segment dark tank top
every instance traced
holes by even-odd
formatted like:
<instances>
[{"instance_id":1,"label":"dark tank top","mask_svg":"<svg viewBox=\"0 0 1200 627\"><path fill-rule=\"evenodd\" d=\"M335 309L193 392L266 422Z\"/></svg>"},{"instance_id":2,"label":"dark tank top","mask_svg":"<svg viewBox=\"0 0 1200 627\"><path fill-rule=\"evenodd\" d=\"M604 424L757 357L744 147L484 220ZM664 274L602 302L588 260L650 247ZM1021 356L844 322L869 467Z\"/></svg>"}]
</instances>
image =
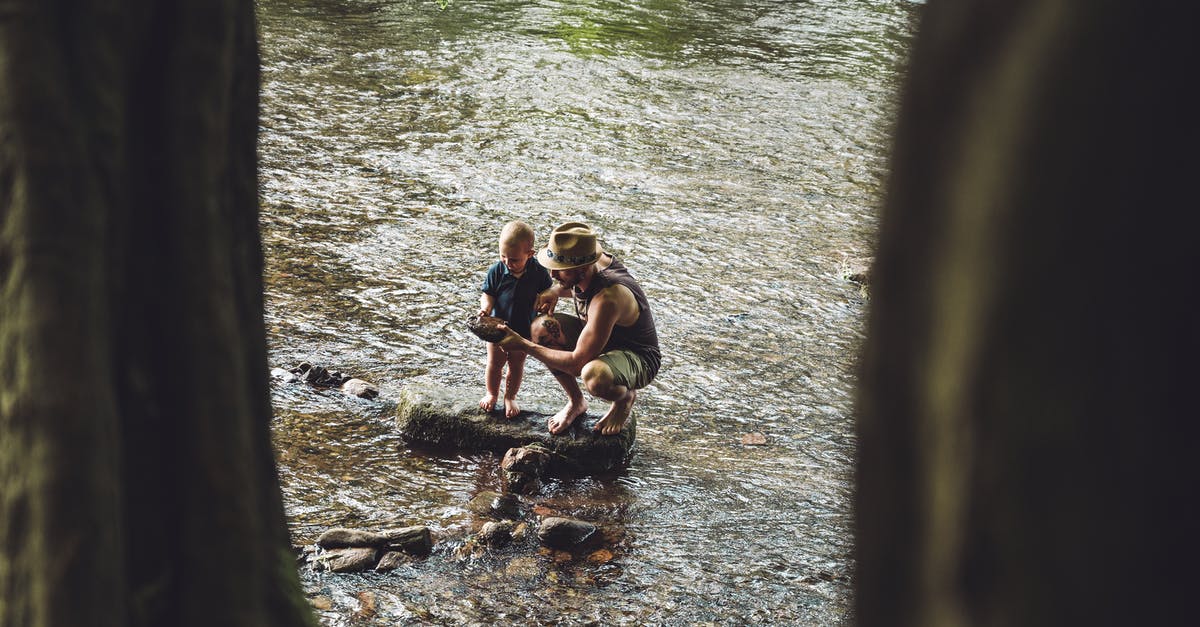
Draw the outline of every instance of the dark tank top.
<instances>
[{"instance_id":1,"label":"dark tank top","mask_svg":"<svg viewBox=\"0 0 1200 627\"><path fill-rule=\"evenodd\" d=\"M631 350L645 361L652 375L656 374L661 364L661 355L654 320L646 297L641 287L623 264L613 256L611 265L596 273L586 292L573 291L575 308L577 316L586 321L586 313L591 300L600 291L614 285L622 285L629 289L635 297L639 310L639 316L631 326L614 325L612 332L603 352L621 349Z\"/></svg>"}]
</instances>

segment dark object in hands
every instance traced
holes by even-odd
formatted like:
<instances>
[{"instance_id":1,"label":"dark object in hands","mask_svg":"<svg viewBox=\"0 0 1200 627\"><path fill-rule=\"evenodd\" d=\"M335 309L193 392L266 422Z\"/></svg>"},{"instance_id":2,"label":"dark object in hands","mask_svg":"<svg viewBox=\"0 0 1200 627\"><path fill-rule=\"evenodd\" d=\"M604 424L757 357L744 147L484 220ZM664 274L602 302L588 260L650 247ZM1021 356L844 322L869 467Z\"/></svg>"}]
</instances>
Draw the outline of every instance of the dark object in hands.
<instances>
[{"instance_id":1,"label":"dark object in hands","mask_svg":"<svg viewBox=\"0 0 1200 627\"><path fill-rule=\"evenodd\" d=\"M470 331L480 338L488 342L494 343L499 341L506 335L505 330L499 327L505 324L504 320L496 317L479 315L475 315L467 320L467 326Z\"/></svg>"}]
</instances>

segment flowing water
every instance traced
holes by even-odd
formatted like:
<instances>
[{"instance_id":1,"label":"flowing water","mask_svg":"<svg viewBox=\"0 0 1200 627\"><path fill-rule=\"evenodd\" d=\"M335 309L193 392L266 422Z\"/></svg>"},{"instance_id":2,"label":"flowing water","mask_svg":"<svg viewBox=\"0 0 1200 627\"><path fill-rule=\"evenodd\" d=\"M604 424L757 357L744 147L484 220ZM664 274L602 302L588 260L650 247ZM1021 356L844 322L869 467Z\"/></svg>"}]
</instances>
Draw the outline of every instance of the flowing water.
<instances>
[{"instance_id":1,"label":"flowing water","mask_svg":"<svg viewBox=\"0 0 1200 627\"><path fill-rule=\"evenodd\" d=\"M382 396L373 402L294 384L273 387L274 433L291 533L301 545L333 525L365 529L427 524L438 540L434 554L389 573L342 575L302 570L302 582L323 624L851 624L855 365L864 327L866 296L841 275L847 260L871 255L898 84L919 5L899 0L450 0L443 10L435 0L258 0L263 60L261 183L271 366L288 368L307 360L374 382ZM664 352L664 369L637 400L638 443L629 467L609 476L550 481L523 505L583 518L617 529L606 554L570 556L519 546L469 554L459 549L482 521L466 507L474 495L501 487L495 455L430 453L409 449L394 430L395 399L405 386L438 385L482 392L484 345L464 329L503 222L520 218L533 225L541 241L561 221L588 222L640 280L652 303ZM564 397L544 366L530 359L521 396L524 405L554 412ZM749 433L765 434L764 447L741 443Z\"/></svg>"}]
</instances>

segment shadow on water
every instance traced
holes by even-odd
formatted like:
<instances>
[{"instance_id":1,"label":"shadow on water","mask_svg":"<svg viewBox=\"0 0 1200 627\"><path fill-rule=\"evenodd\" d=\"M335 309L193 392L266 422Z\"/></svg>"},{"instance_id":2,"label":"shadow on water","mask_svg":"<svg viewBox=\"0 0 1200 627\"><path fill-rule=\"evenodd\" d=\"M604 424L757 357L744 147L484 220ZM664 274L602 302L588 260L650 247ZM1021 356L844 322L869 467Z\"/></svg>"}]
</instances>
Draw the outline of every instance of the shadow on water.
<instances>
[{"instance_id":1,"label":"shadow on water","mask_svg":"<svg viewBox=\"0 0 1200 627\"><path fill-rule=\"evenodd\" d=\"M467 2L351 0L259 1L263 75L260 145L262 220L271 365L287 368L306 360L377 383L381 399L370 401L296 385L277 385L272 392L275 442L292 536L301 545L333 525L366 528L427 524L438 539L434 554L388 573L337 575L302 570L303 583L324 624L849 624L854 370L866 305L864 294L840 276L845 260L871 255L900 61L909 42L916 5L910 2L604 0ZM593 520L611 533L603 554L559 554L526 542L499 549L466 551L483 521L470 500L501 487L496 456L408 449L394 430L395 399L405 385L481 387L484 346L464 328L502 223L515 217L528 221L542 238L559 222L582 219L598 229L604 247L626 261L651 298L664 350L664 369L638 401L638 446L628 468L612 476L550 481L521 504L525 521L551 512ZM531 360L520 398L526 406L555 410L563 396L547 370ZM764 434L766 446L743 445L750 433Z\"/></svg>"}]
</instances>

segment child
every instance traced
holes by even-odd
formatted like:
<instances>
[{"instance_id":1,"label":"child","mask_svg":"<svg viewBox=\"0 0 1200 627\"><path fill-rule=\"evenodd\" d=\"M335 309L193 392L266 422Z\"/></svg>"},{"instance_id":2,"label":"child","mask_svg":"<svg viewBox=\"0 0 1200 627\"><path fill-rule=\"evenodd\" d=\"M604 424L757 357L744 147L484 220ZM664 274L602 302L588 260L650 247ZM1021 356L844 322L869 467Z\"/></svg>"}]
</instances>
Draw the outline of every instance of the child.
<instances>
[{"instance_id":1,"label":"child","mask_svg":"<svg viewBox=\"0 0 1200 627\"><path fill-rule=\"evenodd\" d=\"M525 222L513 221L504 225L499 238L499 260L489 270L482 286L479 314L503 318L512 330L526 338L530 338L530 324L535 314L534 306L538 293L551 287L552 282L548 271L534 259L534 232ZM479 403L480 408L489 412L495 409L503 367L506 362L508 369L505 381L504 406L506 418L513 418L521 412L516 398L523 376L526 352L506 352L495 343L488 343L485 376L486 393Z\"/></svg>"}]
</instances>

